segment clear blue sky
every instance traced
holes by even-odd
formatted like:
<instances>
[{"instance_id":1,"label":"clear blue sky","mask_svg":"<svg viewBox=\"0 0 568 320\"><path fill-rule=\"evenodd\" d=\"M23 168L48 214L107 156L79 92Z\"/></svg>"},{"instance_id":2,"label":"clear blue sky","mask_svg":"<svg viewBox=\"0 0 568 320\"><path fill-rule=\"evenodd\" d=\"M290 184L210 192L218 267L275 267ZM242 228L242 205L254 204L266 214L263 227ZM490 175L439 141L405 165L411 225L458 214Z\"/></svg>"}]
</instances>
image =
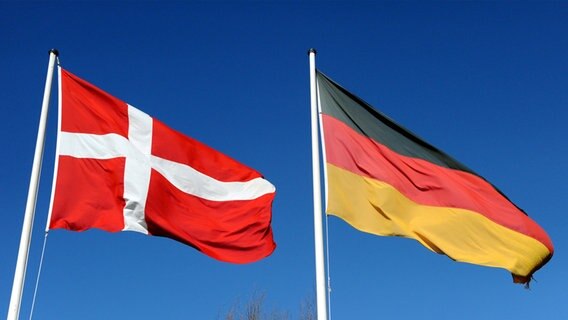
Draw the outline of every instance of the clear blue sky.
<instances>
[{"instance_id":1,"label":"clear blue sky","mask_svg":"<svg viewBox=\"0 0 568 320\"><path fill-rule=\"evenodd\" d=\"M323 2L198 2L138 3L0 2L1 111L5 120L0 128L1 142L0 212L3 219L0 235L0 317L7 313L37 129L49 49L58 48L63 67L173 127L261 171L278 189L273 211L273 229L278 246L272 257L250 265L223 264L172 240L127 232L111 234L95 230L82 233L57 230L50 233L35 314L35 319L214 319L255 291L266 293L266 308L287 311L296 319L301 301L315 296L309 112L308 48L318 48L317 66L332 78L419 135L471 167L501 189L547 231L555 244L556 254L538 273L530 291L512 283L508 271L454 262L444 256L433 254L413 240L372 236L356 231L337 218L329 218L333 319L568 319L566 292L568 204L568 160L568 2L437 3ZM53 90L45 157L21 317L27 319L40 254L52 176L56 121L56 94Z\"/></svg>"}]
</instances>

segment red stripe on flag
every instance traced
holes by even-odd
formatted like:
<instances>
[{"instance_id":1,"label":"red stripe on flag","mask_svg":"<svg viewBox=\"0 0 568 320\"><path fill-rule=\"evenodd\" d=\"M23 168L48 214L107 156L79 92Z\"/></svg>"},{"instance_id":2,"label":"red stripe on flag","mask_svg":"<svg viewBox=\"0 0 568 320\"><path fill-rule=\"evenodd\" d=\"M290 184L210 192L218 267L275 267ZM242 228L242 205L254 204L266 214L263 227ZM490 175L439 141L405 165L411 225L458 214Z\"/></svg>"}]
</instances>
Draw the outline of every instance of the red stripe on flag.
<instances>
[{"instance_id":1,"label":"red stripe on flag","mask_svg":"<svg viewBox=\"0 0 568 320\"><path fill-rule=\"evenodd\" d=\"M112 96L89 83L62 69L61 68L62 85L62 104L65 106L62 111L61 120L61 130L67 132L81 133L100 134L116 133L128 138L128 111L126 103Z\"/></svg>"},{"instance_id":2,"label":"red stripe on flag","mask_svg":"<svg viewBox=\"0 0 568 320\"><path fill-rule=\"evenodd\" d=\"M274 242L270 225L271 219L271 209L274 193L270 193L253 200L227 201L218 202L202 199L182 192L156 171L152 170L149 194L146 205L146 219L149 233L153 235L168 237L189 245L218 260L236 263L247 263L256 261L269 255L273 252L276 246Z\"/></svg>"},{"instance_id":3,"label":"red stripe on flag","mask_svg":"<svg viewBox=\"0 0 568 320\"><path fill-rule=\"evenodd\" d=\"M74 231L82 231L92 228L97 228L111 232L121 231L124 227L123 216L123 210L125 203L123 196L124 187L123 183L125 158L117 158L104 160L88 159L80 159L68 156L60 156L52 213L50 224L50 229L62 228Z\"/></svg>"},{"instance_id":4,"label":"red stripe on flag","mask_svg":"<svg viewBox=\"0 0 568 320\"><path fill-rule=\"evenodd\" d=\"M152 155L175 162L185 164L204 174L220 181L229 182L241 181L240 182L248 181L262 176L258 172L196 140L182 134L168 127L158 120L153 119L153 128Z\"/></svg>"},{"instance_id":5,"label":"red stripe on flag","mask_svg":"<svg viewBox=\"0 0 568 320\"><path fill-rule=\"evenodd\" d=\"M543 229L498 192L488 182L477 176L462 171L441 167L424 160L400 155L381 144L356 132L344 123L326 114L322 115L325 136L326 162L350 171L356 174L388 183L416 203L433 206L462 208L476 212L501 225L531 237L543 243L552 253L553 249L552 242Z\"/></svg>"}]
</instances>

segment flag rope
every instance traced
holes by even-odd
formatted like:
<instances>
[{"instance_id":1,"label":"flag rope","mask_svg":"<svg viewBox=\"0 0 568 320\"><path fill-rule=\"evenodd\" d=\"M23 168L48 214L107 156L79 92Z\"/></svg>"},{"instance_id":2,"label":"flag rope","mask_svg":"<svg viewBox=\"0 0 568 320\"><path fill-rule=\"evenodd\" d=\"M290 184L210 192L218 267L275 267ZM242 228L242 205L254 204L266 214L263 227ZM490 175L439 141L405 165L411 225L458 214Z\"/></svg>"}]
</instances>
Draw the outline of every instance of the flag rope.
<instances>
[{"instance_id":1,"label":"flag rope","mask_svg":"<svg viewBox=\"0 0 568 320\"><path fill-rule=\"evenodd\" d=\"M323 178L324 184L325 203L327 208L328 191L327 180L327 168L325 164L326 162L325 144L323 140L324 138L323 130L322 121L321 103L319 93L319 86L316 80L316 95L317 113L319 132L319 136L322 142L321 145L321 154L323 158L323 163L322 167L324 172ZM325 251L326 268L327 280L326 284L327 294L327 313L328 319L326 320L331 320L331 276L330 271L329 228L329 216L324 212L325 220ZM321 178L320 181L321 184Z\"/></svg>"},{"instance_id":2,"label":"flag rope","mask_svg":"<svg viewBox=\"0 0 568 320\"><path fill-rule=\"evenodd\" d=\"M332 320L331 307L331 289L332 291L331 284L330 264L329 243L329 215L325 214L325 229L326 227L325 234L326 238L325 242L326 252L326 258L327 286L328 316L328 320Z\"/></svg>"},{"instance_id":3,"label":"flag rope","mask_svg":"<svg viewBox=\"0 0 568 320\"><path fill-rule=\"evenodd\" d=\"M45 233L43 245L40 260L37 274L36 279L34 290L31 307L30 311L29 320L32 320L35 305L37 294L38 291L40 278L43 265L44 258L46 247L48 234L47 230Z\"/></svg>"}]
</instances>

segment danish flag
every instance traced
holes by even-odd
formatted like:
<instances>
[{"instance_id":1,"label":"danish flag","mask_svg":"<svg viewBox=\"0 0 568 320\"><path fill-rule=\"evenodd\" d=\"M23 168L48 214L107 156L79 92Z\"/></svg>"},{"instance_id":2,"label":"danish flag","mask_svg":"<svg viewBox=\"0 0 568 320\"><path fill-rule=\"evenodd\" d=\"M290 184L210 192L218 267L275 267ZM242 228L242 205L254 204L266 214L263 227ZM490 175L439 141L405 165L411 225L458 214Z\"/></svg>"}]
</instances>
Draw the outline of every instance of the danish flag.
<instances>
[{"instance_id":1,"label":"danish flag","mask_svg":"<svg viewBox=\"0 0 568 320\"><path fill-rule=\"evenodd\" d=\"M237 263L253 262L271 254L275 248L271 226L271 210L276 188L256 171L205 145L172 129L155 119L59 67L59 121L56 164L50 212L49 229L61 228L76 231L98 228L109 232L134 231L150 235L168 237L191 246L209 256L222 261Z\"/></svg>"}]
</instances>

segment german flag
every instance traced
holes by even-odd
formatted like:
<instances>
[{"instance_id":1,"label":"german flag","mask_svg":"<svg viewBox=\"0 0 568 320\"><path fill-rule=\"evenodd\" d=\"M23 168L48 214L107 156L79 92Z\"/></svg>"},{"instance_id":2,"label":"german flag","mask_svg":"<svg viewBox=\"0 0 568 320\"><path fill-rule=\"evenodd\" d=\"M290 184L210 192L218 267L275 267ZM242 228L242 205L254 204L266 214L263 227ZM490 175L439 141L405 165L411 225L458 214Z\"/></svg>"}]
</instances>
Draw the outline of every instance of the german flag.
<instances>
[{"instance_id":1,"label":"german flag","mask_svg":"<svg viewBox=\"0 0 568 320\"><path fill-rule=\"evenodd\" d=\"M429 249L457 261L507 269L512 273L514 282L528 284L534 272L544 265L553 255L553 245L546 232L496 188L478 174L399 125L321 73L317 70L317 84L326 168L327 198L327 213L339 217L360 231L383 236L399 236L415 239Z\"/></svg>"}]
</instances>

